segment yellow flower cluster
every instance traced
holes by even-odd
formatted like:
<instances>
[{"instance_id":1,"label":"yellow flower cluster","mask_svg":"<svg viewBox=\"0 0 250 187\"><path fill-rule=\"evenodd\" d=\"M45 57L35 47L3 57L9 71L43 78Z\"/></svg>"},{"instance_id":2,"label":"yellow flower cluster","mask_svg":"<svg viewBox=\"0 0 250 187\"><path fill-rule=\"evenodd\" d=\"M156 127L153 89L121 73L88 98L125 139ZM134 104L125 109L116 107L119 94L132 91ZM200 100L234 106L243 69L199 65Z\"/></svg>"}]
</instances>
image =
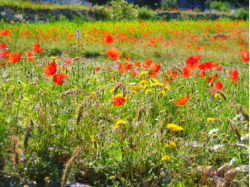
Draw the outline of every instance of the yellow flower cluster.
<instances>
[{"instance_id":1,"label":"yellow flower cluster","mask_svg":"<svg viewBox=\"0 0 250 187\"><path fill-rule=\"evenodd\" d=\"M180 126L173 124L167 124L167 128L170 130L177 131L183 131L184 129Z\"/></svg>"},{"instance_id":2,"label":"yellow flower cluster","mask_svg":"<svg viewBox=\"0 0 250 187\"><path fill-rule=\"evenodd\" d=\"M165 146L168 148L169 148L173 149L177 147L174 141L173 143L172 140L170 143Z\"/></svg>"},{"instance_id":3,"label":"yellow flower cluster","mask_svg":"<svg viewBox=\"0 0 250 187\"><path fill-rule=\"evenodd\" d=\"M164 157L163 156L161 160L162 162L166 162L170 161L170 156L166 155Z\"/></svg>"},{"instance_id":4,"label":"yellow flower cluster","mask_svg":"<svg viewBox=\"0 0 250 187\"><path fill-rule=\"evenodd\" d=\"M114 128L116 129L120 127L120 125L126 125L126 122L125 121L120 119L120 120L117 121Z\"/></svg>"}]
</instances>

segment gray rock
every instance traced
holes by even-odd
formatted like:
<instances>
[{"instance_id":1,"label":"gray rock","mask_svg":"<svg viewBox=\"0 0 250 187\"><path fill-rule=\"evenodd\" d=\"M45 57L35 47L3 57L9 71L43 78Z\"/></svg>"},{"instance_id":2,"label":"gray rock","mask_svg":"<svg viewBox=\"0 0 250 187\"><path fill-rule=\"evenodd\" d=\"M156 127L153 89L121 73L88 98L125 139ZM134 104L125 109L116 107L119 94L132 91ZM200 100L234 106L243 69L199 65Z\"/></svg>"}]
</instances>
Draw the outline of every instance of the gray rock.
<instances>
[{"instance_id":1,"label":"gray rock","mask_svg":"<svg viewBox=\"0 0 250 187\"><path fill-rule=\"evenodd\" d=\"M67 17L71 17L72 13L70 9L64 9L63 11L63 15L65 15Z\"/></svg>"},{"instance_id":2,"label":"gray rock","mask_svg":"<svg viewBox=\"0 0 250 187\"><path fill-rule=\"evenodd\" d=\"M228 187L230 183L231 182L229 182L224 179L217 176L215 176L214 175L213 180L216 184L216 187Z\"/></svg>"},{"instance_id":3,"label":"gray rock","mask_svg":"<svg viewBox=\"0 0 250 187\"><path fill-rule=\"evenodd\" d=\"M214 13L219 11L215 9L212 9L211 12Z\"/></svg>"},{"instance_id":4,"label":"gray rock","mask_svg":"<svg viewBox=\"0 0 250 187\"><path fill-rule=\"evenodd\" d=\"M51 12L53 16L54 16L58 17L59 15L59 11L57 9L53 9Z\"/></svg>"},{"instance_id":5,"label":"gray rock","mask_svg":"<svg viewBox=\"0 0 250 187\"><path fill-rule=\"evenodd\" d=\"M90 185L82 184L77 182L73 183L67 182L65 186L66 187L92 187Z\"/></svg>"},{"instance_id":6,"label":"gray rock","mask_svg":"<svg viewBox=\"0 0 250 187\"><path fill-rule=\"evenodd\" d=\"M9 9L5 11L6 17L6 18L11 19L13 18L12 14L12 10Z\"/></svg>"},{"instance_id":7,"label":"gray rock","mask_svg":"<svg viewBox=\"0 0 250 187\"><path fill-rule=\"evenodd\" d=\"M205 9L204 12L205 13L209 13L210 12L209 9Z\"/></svg>"},{"instance_id":8,"label":"gray rock","mask_svg":"<svg viewBox=\"0 0 250 187\"><path fill-rule=\"evenodd\" d=\"M24 18L22 14L16 14L13 16L13 20L17 22L23 22L24 20Z\"/></svg>"}]
</instances>

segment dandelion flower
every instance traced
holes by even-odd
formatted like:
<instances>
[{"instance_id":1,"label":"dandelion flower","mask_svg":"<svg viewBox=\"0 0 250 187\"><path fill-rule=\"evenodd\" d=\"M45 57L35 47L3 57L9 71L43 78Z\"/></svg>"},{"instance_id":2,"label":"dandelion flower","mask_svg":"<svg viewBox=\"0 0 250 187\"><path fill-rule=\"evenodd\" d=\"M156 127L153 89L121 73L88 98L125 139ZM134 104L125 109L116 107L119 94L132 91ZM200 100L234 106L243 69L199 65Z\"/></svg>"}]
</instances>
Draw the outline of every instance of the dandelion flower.
<instances>
[{"instance_id":1,"label":"dandelion flower","mask_svg":"<svg viewBox=\"0 0 250 187\"><path fill-rule=\"evenodd\" d=\"M165 91L166 90L170 89L170 86L164 86Z\"/></svg>"},{"instance_id":2,"label":"dandelion flower","mask_svg":"<svg viewBox=\"0 0 250 187\"><path fill-rule=\"evenodd\" d=\"M170 161L170 157L168 155L164 155L166 156L162 157L161 161L163 162L167 162Z\"/></svg>"},{"instance_id":3,"label":"dandelion flower","mask_svg":"<svg viewBox=\"0 0 250 187\"><path fill-rule=\"evenodd\" d=\"M209 117L208 119L207 117L207 122L214 122L216 120L213 118Z\"/></svg>"},{"instance_id":4,"label":"dandelion flower","mask_svg":"<svg viewBox=\"0 0 250 187\"><path fill-rule=\"evenodd\" d=\"M182 131L185 130L181 127L177 125L173 124L167 124L167 128L170 130L177 131Z\"/></svg>"},{"instance_id":5,"label":"dandelion flower","mask_svg":"<svg viewBox=\"0 0 250 187\"><path fill-rule=\"evenodd\" d=\"M216 93L214 96L214 98L217 98L221 97L221 94Z\"/></svg>"},{"instance_id":6,"label":"dandelion flower","mask_svg":"<svg viewBox=\"0 0 250 187\"><path fill-rule=\"evenodd\" d=\"M96 92L94 91L89 94L92 96L96 95Z\"/></svg>"},{"instance_id":7,"label":"dandelion flower","mask_svg":"<svg viewBox=\"0 0 250 187\"><path fill-rule=\"evenodd\" d=\"M172 140L170 143L165 146L168 148L169 148L173 149L177 147L174 141L173 143Z\"/></svg>"},{"instance_id":8,"label":"dandelion flower","mask_svg":"<svg viewBox=\"0 0 250 187\"><path fill-rule=\"evenodd\" d=\"M122 121L121 119L117 121L115 125L116 126L120 127L118 126L122 125L126 125L127 124L123 119Z\"/></svg>"},{"instance_id":9,"label":"dandelion flower","mask_svg":"<svg viewBox=\"0 0 250 187\"><path fill-rule=\"evenodd\" d=\"M140 84L145 84L146 82L146 80L142 80L141 82L140 80Z\"/></svg>"},{"instance_id":10,"label":"dandelion flower","mask_svg":"<svg viewBox=\"0 0 250 187\"><path fill-rule=\"evenodd\" d=\"M163 83L162 83L156 82L158 83L152 83L152 86L156 86L154 87L159 86L157 87L163 86Z\"/></svg>"}]
</instances>

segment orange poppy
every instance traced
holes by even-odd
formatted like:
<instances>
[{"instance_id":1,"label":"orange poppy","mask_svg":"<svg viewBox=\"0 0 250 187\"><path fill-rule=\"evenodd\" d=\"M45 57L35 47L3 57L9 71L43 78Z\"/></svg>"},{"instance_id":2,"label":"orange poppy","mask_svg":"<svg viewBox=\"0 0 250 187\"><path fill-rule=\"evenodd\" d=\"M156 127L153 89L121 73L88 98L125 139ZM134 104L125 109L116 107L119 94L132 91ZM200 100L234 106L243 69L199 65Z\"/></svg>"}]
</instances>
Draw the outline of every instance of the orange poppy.
<instances>
[{"instance_id":1,"label":"orange poppy","mask_svg":"<svg viewBox=\"0 0 250 187\"><path fill-rule=\"evenodd\" d=\"M0 49L2 49L6 48L6 43L1 43L0 45Z\"/></svg>"},{"instance_id":2,"label":"orange poppy","mask_svg":"<svg viewBox=\"0 0 250 187\"><path fill-rule=\"evenodd\" d=\"M173 101L172 103L179 105L184 105L188 100L189 95L187 93L187 96L185 97L180 98L178 101Z\"/></svg>"},{"instance_id":3,"label":"orange poppy","mask_svg":"<svg viewBox=\"0 0 250 187\"><path fill-rule=\"evenodd\" d=\"M202 78L205 76L205 71L203 71L198 75Z\"/></svg>"},{"instance_id":4,"label":"orange poppy","mask_svg":"<svg viewBox=\"0 0 250 187\"><path fill-rule=\"evenodd\" d=\"M128 62L130 59L130 58L127 54L125 57Z\"/></svg>"},{"instance_id":5,"label":"orange poppy","mask_svg":"<svg viewBox=\"0 0 250 187\"><path fill-rule=\"evenodd\" d=\"M114 106L121 106L124 102L125 104L126 99L122 97L118 97L114 96L113 98L114 102L111 104Z\"/></svg>"},{"instance_id":6,"label":"orange poppy","mask_svg":"<svg viewBox=\"0 0 250 187\"><path fill-rule=\"evenodd\" d=\"M0 54L0 58L3 58L9 54L9 50L7 51L2 51Z\"/></svg>"},{"instance_id":7,"label":"orange poppy","mask_svg":"<svg viewBox=\"0 0 250 187\"><path fill-rule=\"evenodd\" d=\"M219 67L215 70L217 71L221 71L222 69L222 67Z\"/></svg>"},{"instance_id":8,"label":"orange poppy","mask_svg":"<svg viewBox=\"0 0 250 187\"><path fill-rule=\"evenodd\" d=\"M213 92L217 90L222 90L223 86L221 81L218 81L216 84L216 86L211 88L212 93Z\"/></svg>"},{"instance_id":9,"label":"orange poppy","mask_svg":"<svg viewBox=\"0 0 250 187\"><path fill-rule=\"evenodd\" d=\"M6 36L7 34L12 35L10 34L8 29L2 29L4 30L0 31L0 36Z\"/></svg>"},{"instance_id":10,"label":"orange poppy","mask_svg":"<svg viewBox=\"0 0 250 187\"><path fill-rule=\"evenodd\" d=\"M95 71L99 71L101 68L102 67L97 67L96 66Z\"/></svg>"},{"instance_id":11,"label":"orange poppy","mask_svg":"<svg viewBox=\"0 0 250 187\"><path fill-rule=\"evenodd\" d=\"M190 71L187 67L184 67L182 70L183 73L183 77L186 78L187 78L192 75L191 69Z\"/></svg>"},{"instance_id":12,"label":"orange poppy","mask_svg":"<svg viewBox=\"0 0 250 187\"><path fill-rule=\"evenodd\" d=\"M250 61L249 60L249 53L245 55L243 53L242 56L241 55L242 58L242 62Z\"/></svg>"},{"instance_id":13,"label":"orange poppy","mask_svg":"<svg viewBox=\"0 0 250 187\"><path fill-rule=\"evenodd\" d=\"M33 62L34 61L34 57L30 57L28 58L30 62Z\"/></svg>"},{"instance_id":14,"label":"orange poppy","mask_svg":"<svg viewBox=\"0 0 250 187\"><path fill-rule=\"evenodd\" d=\"M114 41L114 36L113 36L109 33L105 35L104 42L107 44L112 44Z\"/></svg>"},{"instance_id":15,"label":"orange poppy","mask_svg":"<svg viewBox=\"0 0 250 187\"><path fill-rule=\"evenodd\" d=\"M13 64L18 62L19 60L20 62L21 57L21 53L17 53L19 52L15 53L9 53L6 59L7 59L8 63Z\"/></svg>"},{"instance_id":16,"label":"orange poppy","mask_svg":"<svg viewBox=\"0 0 250 187\"><path fill-rule=\"evenodd\" d=\"M35 43L33 46L33 51L35 52L39 52L43 51L43 48L40 48L40 44L39 43Z\"/></svg>"},{"instance_id":17,"label":"orange poppy","mask_svg":"<svg viewBox=\"0 0 250 187\"><path fill-rule=\"evenodd\" d=\"M189 57L187 61L185 63L186 67L190 67L192 69L196 69L196 68L199 64L200 56L192 56L190 57Z\"/></svg>"},{"instance_id":18,"label":"orange poppy","mask_svg":"<svg viewBox=\"0 0 250 187\"><path fill-rule=\"evenodd\" d=\"M107 70L111 70L111 67L107 67Z\"/></svg>"},{"instance_id":19,"label":"orange poppy","mask_svg":"<svg viewBox=\"0 0 250 187\"><path fill-rule=\"evenodd\" d=\"M51 61L49 65L44 68L45 75L49 75L47 76L51 75L54 75L56 73L57 69L57 64Z\"/></svg>"},{"instance_id":20,"label":"orange poppy","mask_svg":"<svg viewBox=\"0 0 250 187\"><path fill-rule=\"evenodd\" d=\"M151 59L146 59L148 60L144 61L144 68L149 68L150 64L154 61Z\"/></svg>"},{"instance_id":21,"label":"orange poppy","mask_svg":"<svg viewBox=\"0 0 250 187\"><path fill-rule=\"evenodd\" d=\"M25 56L29 57L33 55L33 52L29 50L26 52L25 51Z\"/></svg>"},{"instance_id":22,"label":"orange poppy","mask_svg":"<svg viewBox=\"0 0 250 187\"><path fill-rule=\"evenodd\" d=\"M0 66L4 65L5 63L4 62L0 62Z\"/></svg>"},{"instance_id":23,"label":"orange poppy","mask_svg":"<svg viewBox=\"0 0 250 187\"><path fill-rule=\"evenodd\" d=\"M135 66L140 66L141 63L139 62L135 62Z\"/></svg>"},{"instance_id":24,"label":"orange poppy","mask_svg":"<svg viewBox=\"0 0 250 187\"><path fill-rule=\"evenodd\" d=\"M65 82L65 78L68 76L64 74L56 74L55 76L54 74L53 81L54 82L59 85L60 85Z\"/></svg>"},{"instance_id":25,"label":"orange poppy","mask_svg":"<svg viewBox=\"0 0 250 187\"><path fill-rule=\"evenodd\" d=\"M216 73L213 77L208 77L207 79L207 83L211 83L216 81L217 75Z\"/></svg>"},{"instance_id":26,"label":"orange poppy","mask_svg":"<svg viewBox=\"0 0 250 187\"><path fill-rule=\"evenodd\" d=\"M110 58L114 59L116 61L120 59L121 53L118 49L114 48L109 49L108 51L106 51Z\"/></svg>"}]
</instances>

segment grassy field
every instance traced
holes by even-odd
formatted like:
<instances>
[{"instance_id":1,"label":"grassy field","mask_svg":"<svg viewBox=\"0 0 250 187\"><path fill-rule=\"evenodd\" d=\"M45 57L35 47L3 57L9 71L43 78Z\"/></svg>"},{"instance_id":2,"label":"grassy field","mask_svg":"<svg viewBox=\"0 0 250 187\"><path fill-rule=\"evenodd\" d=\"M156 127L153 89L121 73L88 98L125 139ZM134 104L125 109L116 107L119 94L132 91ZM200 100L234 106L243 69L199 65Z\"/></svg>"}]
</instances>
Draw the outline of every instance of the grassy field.
<instances>
[{"instance_id":1,"label":"grassy field","mask_svg":"<svg viewBox=\"0 0 250 187\"><path fill-rule=\"evenodd\" d=\"M1 71L0 84L0 180L0 186L9 180L16 184L29 185L27 181L35 181L42 186L48 186L52 183L59 183L63 185L67 181L76 181L97 186L164 186L214 186L209 177L199 173L201 167L210 166L217 168L228 162L231 168L249 164L248 153L249 107L249 22L224 19L213 21L153 21L87 22L83 23L76 19L72 22L63 19L57 22L32 24L0 23L0 67ZM244 186L245 175L237 175L240 186ZM10 174L11 179L3 177Z\"/></svg>"}]
</instances>

